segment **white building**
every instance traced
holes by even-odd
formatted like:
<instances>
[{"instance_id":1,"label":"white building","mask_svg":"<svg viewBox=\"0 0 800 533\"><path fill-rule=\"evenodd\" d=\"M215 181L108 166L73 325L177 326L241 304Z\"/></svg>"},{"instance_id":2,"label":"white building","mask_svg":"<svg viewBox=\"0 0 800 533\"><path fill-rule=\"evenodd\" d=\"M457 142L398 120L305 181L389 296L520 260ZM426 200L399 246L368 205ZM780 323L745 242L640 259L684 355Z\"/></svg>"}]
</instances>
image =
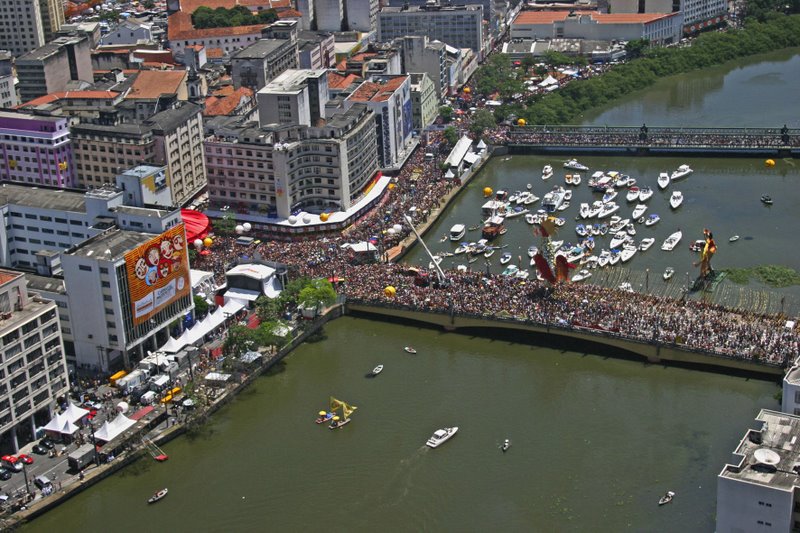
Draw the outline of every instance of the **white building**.
<instances>
[{"instance_id":1,"label":"white building","mask_svg":"<svg viewBox=\"0 0 800 533\"><path fill-rule=\"evenodd\" d=\"M757 531L773 531L788 532L800 529L800 502L795 497L800 487L800 417L794 415L763 409L756 418L757 428L748 430L734 452L731 463L725 465L717 479L716 532L721 533L733 533Z\"/></svg>"},{"instance_id":2,"label":"white building","mask_svg":"<svg viewBox=\"0 0 800 533\"><path fill-rule=\"evenodd\" d=\"M434 84L437 93L440 97L447 94L449 85L447 63L447 54L444 43L437 41L429 41L427 36L405 36L397 42L401 45L404 73L425 73Z\"/></svg>"},{"instance_id":3,"label":"white building","mask_svg":"<svg viewBox=\"0 0 800 533\"><path fill-rule=\"evenodd\" d=\"M11 54L7 51L0 50L0 108L11 108L16 106L18 102L14 80L14 75Z\"/></svg>"},{"instance_id":4,"label":"white building","mask_svg":"<svg viewBox=\"0 0 800 533\"><path fill-rule=\"evenodd\" d=\"M143 42L149 42L153 40L152 25L148 23L143 23L132 20L125 20L101 38L101 45L134 45Z\"/></svg>"},{"instance_id":5,"label":"white building","mask_svg":"<svg viewBox=\"0 0 800 533\"><path fill-rule=\"evenodd\" d=\"M58 397L65 395L70 390L56 303L35 295L29 295L25 275L18 272L0 270L0 349L2 353L0 364L0 448L17 452L22 445L32 441L36 429L45 425L52 415Z\"/></svg>"},{"instance_id":6,"label":"white building","mask_svg":"<svg viewBox=\"0 0 800 533\"><path fill-rule=\"evenodd\" d=\"M692 33L705 27L717 25L726 19L728 2L725 0L681 0L681 9L683 16L683 21L685 28L688 33Z\"/></svg>"},{"instance_id":7,"label":"white building","mask_svg":"<svg viewBox=\"0 0 800 533\"><path fill-rule=\"evenodd\" d=\"M314 125L325 116L325 105L328 100L328 79L326 70L290 69L284 72L257 92L259 120L260 125L276 124L299 125L309 126Z\"/></svg>"},{"instance_id":8,"label":"white building","mask_svg":"<svg viewBox=\"0 0 800 533\"><path fill-rule=\"evenodd\" d=\"M308 31L313 29L316 23L315 16L315 10L314 0L296 0L296 8L301 14L301 29Z\"/></svg>"},{"instance_id":9,"label":"white building","mask_svg":"<svg viewBox=\"0 0 800 533\"><path fill-rule=\"evenodd\" d=\"M378 0L344 0L345 12L347 24L346 30L355 31L370 33L375 31L377 26L377 18L380 7Z\"/></svg>"},{"instance_id":10,"label":"white building","mask_svg":"<svg viewBox=\"0 0 800 533\"><path fill-rule=\"evenodd\" d=\"M343 0L314 0L315 15L316 23L316 29L320 31L338 32L342 30L342 22L344 19L344 9Z\"/></svg>"},{"instance_id":11,"label":"white building","mask_svg":"<svg viewBox=\"0 0 800 533\"><path fill-rule=\"evenodd\" d=\"M800 416L800 357L797 358L788 370L783 379L782 386L782 404L781 408L782 412Z\"/></svg>"}]
</instances>

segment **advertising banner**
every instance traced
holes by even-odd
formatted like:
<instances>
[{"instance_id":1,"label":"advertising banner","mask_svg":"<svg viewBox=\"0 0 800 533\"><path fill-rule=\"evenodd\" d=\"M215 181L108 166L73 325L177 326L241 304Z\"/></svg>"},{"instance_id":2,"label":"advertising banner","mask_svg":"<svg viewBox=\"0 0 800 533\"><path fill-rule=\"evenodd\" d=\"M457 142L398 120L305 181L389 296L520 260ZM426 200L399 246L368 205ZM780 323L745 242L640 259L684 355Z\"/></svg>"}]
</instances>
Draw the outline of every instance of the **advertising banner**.
<instances>
[{"instance_id":1,"label":"advertising banner","mask_svg":"<svg viewBox=\"0 0 800 533\"><path fill-rule=\"evenodd\" d=\"M139 325L173 301L190 293L190 280L188 260L188 251L185 245L184 225L181 223L125 254L126 269L131 298L134 325Z\"/></svg>"}]
</instances>

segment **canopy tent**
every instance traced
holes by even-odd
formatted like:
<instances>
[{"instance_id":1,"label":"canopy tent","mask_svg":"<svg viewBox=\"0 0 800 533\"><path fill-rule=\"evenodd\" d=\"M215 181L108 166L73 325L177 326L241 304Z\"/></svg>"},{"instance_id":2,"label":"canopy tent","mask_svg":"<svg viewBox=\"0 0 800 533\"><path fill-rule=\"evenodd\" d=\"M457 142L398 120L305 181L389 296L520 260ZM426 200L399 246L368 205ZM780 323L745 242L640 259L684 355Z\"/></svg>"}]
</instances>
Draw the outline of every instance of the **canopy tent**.
<instances>
[{"instance_id":1,"label":"canopy tent","mask_svg":"<svg viewBox=\"0 0 800 533\"><path fill-rule=\"evenodd\" d=\"M188 243L191 243L198 238L202 239L207 235L211 228L211 225L208 217L202 213L198 211L187 209L181 209L181 216L185 225L186 237Z\"/></svg>"},{"instance_id":2,"label":"canopy tent","mask_svg":"<svg viewBox=\"0 0 800 533\"><path fill-rule=\"evenodd\" d=\"M71 423L77 422L90 413L90 411L86 409L76 406L74 403L70 402L67 409L63 413Z\"/></svg>"},{"instance_id":3,"label":"canopy tent","mask_svg":"<svg viewBox=\"0 0 800 533\"><path fill-rule=\"evenodd\" d=\"M113 421L106 421L94 434L95 440L101 440L105 442L109 442L121 434L136 423L135 421L128 418L124 414L120 413Z\"/></svg>"},{"instance_id":4,"label":"canopy tent","mask_svg":"<svg viewBox=\"0 0 800 533\"><path fill-rule=\"evenodd\" d=\"M227 317L232 316L245 307L244 303L235 299L230 299L225 303L224 307L217 308L215 312L208 314L202 321L198 322L190 329L185 330L181 336L177 339L170 338L165 345L160 348L161 351L169 353L176 353L185 346L193 344L224 323Z\"/></svg>"},{"instance_id":5,"label":"canopy tent","mask_svg":"<svg viewBox=\"0 0 800 533\"><path fill-rule=\"evenodd\" d=\"M558 81L553 77L552 76L548 76L548 77L537 85L540 87L546 87L552 85L557 85Z\"/></svg>"},{"instance_id":6,"label":"canopy tent","mask_svg":"<svg viewBox=\"0 0 800 533\"><path fill-rule=\"evenodd\" d=\"M49 432L58 433L64 435L72 435L78 431L78 427L73 423L69 419L65 412L57 415L42 429Z\"/></svg>"}]
</instances>

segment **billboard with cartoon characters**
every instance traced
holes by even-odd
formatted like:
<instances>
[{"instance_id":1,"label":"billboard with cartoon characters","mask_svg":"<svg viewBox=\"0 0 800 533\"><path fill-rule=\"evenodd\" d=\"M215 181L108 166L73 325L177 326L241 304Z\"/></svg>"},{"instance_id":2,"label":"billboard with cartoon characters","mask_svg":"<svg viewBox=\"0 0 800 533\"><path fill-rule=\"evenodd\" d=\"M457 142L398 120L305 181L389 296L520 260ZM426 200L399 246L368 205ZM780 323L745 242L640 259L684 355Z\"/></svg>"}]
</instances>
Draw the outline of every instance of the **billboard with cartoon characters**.
<instances>
[{"instance_id":1,"label":"billboard with cartoon characters","mask_svg":"<svg viewBox=\"0 0 800 533\"><path fill-rule=\"evenodd\" d=\"M184 225L182 223L128 252L125 256L127 274L131 297L133 318L134 325L138 325L147 320L164 307L179 298L188 295L191 289L188 259L188 252L185 241Z\"/></svg>"}]
</instances>

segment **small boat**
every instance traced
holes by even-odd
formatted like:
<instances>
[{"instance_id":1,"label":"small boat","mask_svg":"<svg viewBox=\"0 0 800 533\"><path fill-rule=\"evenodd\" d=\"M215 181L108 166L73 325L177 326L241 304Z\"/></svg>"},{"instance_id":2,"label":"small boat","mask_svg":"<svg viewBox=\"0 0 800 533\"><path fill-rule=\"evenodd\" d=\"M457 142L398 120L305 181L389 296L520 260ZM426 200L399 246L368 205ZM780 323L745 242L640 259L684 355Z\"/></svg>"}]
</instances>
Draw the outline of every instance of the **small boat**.
<instances>
[{"instance_id":1,"label":"small boat","mask_svg":"<svg viewBox=\"0 0 800 533\"><path fill-rule=\"evenodd\" d=\"M670 184L670 175L665 172L661 172L663 173L660 173L657 181L659 188L663 190L664 189Z\"/></svg>"},{"instance_id":2,"label":"small boat","mask_svg":"<svg viewBox=\"0 0 800 533\"><path fill-rule=\"evenodd\" d=\"M654 243L655 239L651 237L643 239L642 240L639 246L639 250L644 252L648 250Z\"/></svg>"},{"instance_id":3,"label":"small boat","mask_svg":"<svg viewBox=\"0 0 800 533\"><path fill-rule=\"evenodd\" d=\"M659 499L658 504L660 506L670 503L673 499L675 495L675 492L671 491L667 491L664 496L663 496Z\"/></svg>"},{"instance_id":4,"label":"small boat","mask_svg":"<svg viewBox=\"0 0 800 533\"><path fill-rule=\"evenodd\" d=\"M548 164L543 167L542 174L541 173L542 180L547 180L553 176L553 171L552 166Z\"/></svg>"},{"instance_id":5,"label":"small boat","mask_svg":"<svg viewBox=\"0 0 800 533\"><path fill-rule=\"evenodd\" d=\"M495 253L495 249L493 248L487 248L484 252L483 254L485 258L489 258Z\"/></svg>"},{"instance_id":6,"label":"small boat","mask_svg":"<svg viewBox=\"0 0 800 533\"><path fill-rule=\"evenodd\" d=\"M667 267L664 272L663 275L663 279L666 281L672 278L674 274L674 268L670 267Z\"/></svg>"},{"instance_id":7,"label":"small boat","mask_svg":"<svg viewBox=\"0 0 800 533\"><path fill-rule=\"evenodd\" d=\"M626 225L625 230L628 234L632 236L636 234L636 231L634 223L630 223Z\"/></svg>"},{"instance_id":8,"label":"small boat","mask_svg":"<svg viewBox=\"0 0 800 533\"><path fill-rule=\"evenodd\" d=\"M621 258L620 250L618 249L612 249L610 250L611 256L609 260L609 265L615 265L619 263Z\"/></svg>"},{"instance_id":9,"label":"small boat","mask_svg":"<svg viewBox=\"0 0 800 533\"><path fill-rule=\"evenodd\" d=\"M514 277L518 279L525 280L527 280L530 274L528 270L524 270L520 269L522 270L518 270Z\"/></svg>"},{"instance_id":10,"label":"small boat","mask_svg":"<svg viewBox=\"0 0 800 533\"><path fill-rule=\"evenodd\" d=\"M739 235L733 235L733 236L729 238L729 242L735 242L740 239Z\"/></svg>"},{"instance_id":11,"label":"small boat","mask_svg":"<svg viewBox=\"0 0 800 533\"><path fill-rule=\"evenodd\" d=\"M767 195L762 195L760 199L761 201L762 202L767 205L772 205L773 203L773 201L771 197Z\"/></svg>"},{"instance_id":12,"label":"small boat","mask_svg":"<svg viewBox=\"0 0 800 533\"><path fill-rule=\"evenodd\" d=\"M504 158L503 157L503 161L509 161L513 158L510 156L508 156Z\"/></svg>"},{"instance_id":13,"label":"small boat","mask_svg":"<svg viewBox=\"0 0 800 533\"><path fill-rule=\"evenodd\" d=\"M604 203L600 211L597 215L598 218L604 218L609 216L619 210L620 206L614 202Z\"/></svg>"},{"instance_id":14,"label":"small boat","mask_svg":"<svg viewBox=\"0 0 800 533\"><path fill-rule=\"evenodd\" d=\"M500 449L504 454L510 447L510 441L509 439L505 439L503 443L501 444Z\"/></svg>"},{"instance_id":15,"label":"small boat","mask_svg":"<svg viewBox=\"0 0 800 533\"><path fill-rule=\"evenodd\" d=\"M680 241L682 237L682 232L679 230L669 236L664 242L661 247L662 250L667 251L672 251L675 247Z\"/></svg>"},{"instance_id":16,"label":"small boat","mask_svg":"<svg viewBox=\"0 0 800 533\"><path fill-rule=\"evenodd\" d=\"M477 224L472 226L471 226L467 229L470 231L475 231L481 228L482 224Z\"/></svg>"},{"instance_id":17,"label":"small boat","mask_svg":"<svg viewBox=\"0 0 800 533\"><path fill-rule=\"evenodd\" d=\"M629 244L625 244L620 255L622 263L626 262L632 258L634 254L638 251L638 247L634 245Z\"/></svg>"},{"instance_id":18,"label":"small boat","mask_svg":"<svg viewBox=\"0 0 800 533\"><path fill-rule=\"evenodd\" d=\"M612 188L608 188L605 192L602 198L603 203L611 202L618 194L616 190Z\"/></svg>"},{"instance_id":19,"label":"small boat","mask_svg":"<svg viewBox=\"0 0 800 533\"><path fill-rule=\"evenodd\" d=\"M603 249L600 253L597 260L597 265L602 268L608 265L611 257L611 253L607 250Z\"/></svg>"},{"instance_id":20,"label":"small boat","mask_svg":"<svg viewBox=\"0 0 800 533\"><path fill-rule=\"evenodd\" d=\"M648 207L646 204L637 204L632 213L631 218L634 219L638 219L643 216L646 211L647 211Z\"/></svg>"},{"instance_id":21,"label":"small boat","mask_svg":"<svg viewBox=\"0 0 800 533\"><path fill-rule=\"evenodd\" d=\"M512 254L508 252L504 252L501 256L500 261L500 265L504 265L510 262L512 258Z\"/></svg>"},{"instance_id":22,"label":"small boat","mask_svg":"<svg viewBox=\"0 0 800 533\"><path fill-rule=\"evenodd\" d=\"M531 205L539 200L540 198L531 192L529 192L527 197L524 199L523 204L527 206L527 205Z\"/></svg>"},{"instance_id":23,"label":"small boat","mask_svg":"<svg viewBox=\"0 0 800 533\"><path fill-rule=\"evenodd\" d=\"M449 237L450 241L460 241L464 236L466 232L466 226L462 224L454 224L450 230Z\"/></svg>"},{"instance_id":24,"label":"small boat","mask_svg":"<svg viewBox=\"0 0 800 533\"><path fill-rule=\"evenodd\" d=\"M375 376L376 376L382 372L384 368L384 365L380 364L379 363L372 371L372 375Z\"/></svg>"},{"instance_id":25,"label":"small boat","mask_svg":"<svg viewBox=\"0 0 800 533\"><path fill-rule=\"evenodd\" d=\"M515 265L509 265L503 270L504 271L500 274L507 277L516 276L519 271L519 267Z\"/></svg>"},{"instance_id":26,"label":"small boat","mask_svg":"<svg viewBox=\"0 0 800 533\"><path fill-rule=\"evenodd\" d=\"M571 278L572 283L573 282L579 282L587 279L592 276L592 274L589 270L585 269L582 269Z\"/></svg>"},{"instance_id":27,"label":"small boat","mask_svg":"<svg viewBox=\"0 0 800 533\"><path fill-rule=\"evenodd\" d=\"M638 200L639 198L640 190L638 187L634 186L630 187L626 195L626 200L629 202L633 202Z\"/></svg>"},{"instance_id":28,"label":"small boat","mask_svg":"<svg viewBox=\"0 0 800 533\"><path fill-rule=\"evenodd\" d=\"M331 421L334 415L335 414L331 412L321 411L318 417L315 421L316 424L322 424Z\"/></svg>"},{"instance_id":29,"label":"small boat","mask_svg":"<svg viewBox=\"0 0 800 533\"><path fill-rule=\"evenodd\" d=\"M448 440L455 435L459 428L457 427L450 428L445 428L436 430L432 436L427 440L426 445L432 448L436 448Z\"/></svg>"},{"instance_id":30,"label":"small boat","mask_svg":"<svg viewBox=\"0 0 800 533\"><path fill-rule=\"evenodd\" d=\"M630 222L630 219L621 219L617 216L612 218L610 221L610 228L611 233L615 233L627 227Z\"/></svg>"},{"instance_id":31,"label":"small boat","mask_svg":"<svg viewBox=\"0 0 800 533\"><path fill-rule=\"evenodd\" d=\"M618 248L627 242L630 237L627 231L618 231L611 240L611 243L608 245L612 248Z\"/></svg>"},{"instance_id":32,"label":"small boat","mask_svg":"<svg viewBox=\"0 0 800 533\"><path fill-rule=\"evenodd\" d=\"M670 181L675 181L685 177L692 173L693 171L688 165L684 164L679 166L677 170L673 171L670 177Z\"/></svg>"},{"instance_id":33,"label":"small boat","mask_svg":"<svg viewBox=\"0 0 800 533\"><path fill-rule=\"evenodd\" d=\"M446 242L448 240L448 236L447 235L443 235L439 240L439 242Z\"/></svg>"},{"instance_id":34,"label":"small boat","mask_svg":"<svg viewBox=\"0 0 800 533\"><path fill-rule=\"evenodd\" d=\"M570 202L568 201L564 201L557 209L559 211L563 211L570 207Z\"/></svg>"},{"instance_id":35,"label":"small boat","mask_svg":"<svg viewBox=\"0 0 800 533\"><path fill-rule=\"evenodd\" d=\"M657 214L650 214L645 221L645 225L647 226L651 226L655 224L660 221L660 216Z\"/></svg>"},{"instance_id":36,"label":"small boat","mask_svg":"<svg viewBox=\"0 0 800 533\"><path fill-rule=\"evenodd\" d=\"M154 495L150 497L147 501L148 504L152 504L157 502L164 498L168 493L168 489L167 488L163 488L155 493Z\"/></svg>"},{"instance_id":37,"label":"small boat","mask_svg":"<svg viewBox=\"0 0 800 533\"><path fill-rule=\"evenodd\" d=\"M689 247L690 251L695 252L700 252L704 249L706 242L704 239L698 239L689 245Z\"/></svg>"},{"instance_id":38,"label":"small boat","mask_svg":"<svg viewBox=\"0 0 800 533\"><path fill-rule=\"evenodd\" d=\"M683 202L683 194L679 191L674 191L671 196L669 202L672 209L677 209Z\"/></svg>"},{"instance_id":39,"label":"small boat","mask_svg":"<svg viewBox=\"0 0 800 533\"><path fill-rule=\"evenodd\" d=\"M527 253L529 257L534 257L538 251L538 247L532 245L527 249Z\"/></svg>"},{"instance_id":40,"label":"small boat","mask_svg":"<svg viewBox=\"0 0 800 533\"><path fill-rule=\"evenodd\" d=\"M344 420L340 420L338 416L334 416L332 421L330 425L328 427L332 430L338 429L346 425L351 422L351 418L345 418Z\"/></svg>"},{"instance_id":41,"label":"small boat","mask_svg":"<svg viewBox=\"0 0 800 533\"><path fill-rule=\"evenodd\" d=\"M654 193L654 192L651 188L647 186L644 186L639 189L639 201L641 202L645 202L651 198Z\"/></svg>"},{"instance_id":42,"label":"small boat","mask_svg":"<svg viewBox=\"0 0 800 533\"><path fill-rule=\"evenodd\" d=\"M575 229L576 232L579 236L584 237L589 233L585 225L583 224L578 224Z\"/></svg>"},{"instance_id":43,"label":"small boat","mask_svg":"<svg viewBox=\"0 0 800 533\"><path fill-rule=\"evenodd\" d=\"M575 159L570 159L569 161L565 162L563 166L568 169L574 170L585 171L590 170L586 165L581 164Z\"/></svg>"},{"instance_id":44,"label":"small boat","mask_svg":"<svg viewBox=\"0 0 800 533\"><path fill-rule=\"evenodd\" d=\"M572 174L566 174L565 177L565 183L568 185L572 185Z\"/></svg>"},{"instance_id":45,"label":"small boat","mask_svg":"<svg viewBox=\"0 0 800 533\"><path fill-rule=\"evenodd\" d=\"M410 346L405 346L404 349L404 351L410 354L417 354L417 350L414 348Z\"/></svg>"},{"instance_id":46,"label":"small boat","mask_svg":"<svg viewBox=\"0 0 800 533\"><path fill-rule=\"evenodd\" d=\"M573 174L572 177L572 183L570 183L574 186L580 185L580 184L582 180L580 174Z\"/></svg>"},{"instance_id":47,"label":"small boat","mask_svg":"<svg viewBox=\"0 0 800 533\"><path fill-rule=\"evenodd\" d=\"M532 185L533 184L529 183L527 184L526 185L526 189L530 191L532 189Z\"/></svg>"},{"instance_id":48,"label":"small boat","mask_svg":"<svg viewBox=\"0 0 800 533\"><path fill-rule=\"evenodd\" d=\"M591 209L590 205L587 203L581 203L579 209L579 215L580 217L585 219L590 217Z\"/></svg>"}]
</instances>

